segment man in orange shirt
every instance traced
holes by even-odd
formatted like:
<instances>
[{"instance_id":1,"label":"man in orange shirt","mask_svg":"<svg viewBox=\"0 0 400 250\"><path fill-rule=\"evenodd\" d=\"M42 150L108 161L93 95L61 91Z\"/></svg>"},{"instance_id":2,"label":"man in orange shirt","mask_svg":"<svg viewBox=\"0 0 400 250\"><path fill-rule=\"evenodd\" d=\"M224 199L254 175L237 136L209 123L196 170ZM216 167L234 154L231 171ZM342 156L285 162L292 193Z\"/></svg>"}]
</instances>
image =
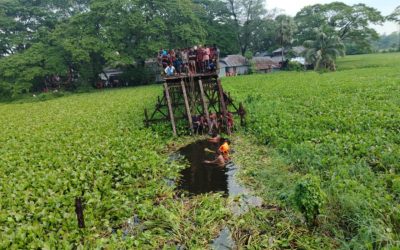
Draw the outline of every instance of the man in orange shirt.
<instances>
[{"instance_id":1,"label":"man in orange shirt","mask_svg":"<svg viewBox=\"0 0 400 250\"><path fill-rule=\"evenodd\" d=\"M211 164L215 164L221 167L225 166L230 160L229 151L230 153L230 145L229 147L230 142L228 139L222 138L218 136L211 139L215 139L209 142L219 143L222 142L216 153L217 153L217 157L215 160L211 161L204 161L204 163Z\"/></svg>"},{"instance_id":2,"label":"man in orange shirt","mask_svg":"<svg viewBox=\"0 0 400 250\"><path fill-rule=\"evenodd\" d=\"M230 160L229 154L230 148L229 143L231 142L227 139L222 138L221 140L222 144L219 148L218 150L222 155L224 158L224 159L226 162Z\"/></svg>"}]
</instances>

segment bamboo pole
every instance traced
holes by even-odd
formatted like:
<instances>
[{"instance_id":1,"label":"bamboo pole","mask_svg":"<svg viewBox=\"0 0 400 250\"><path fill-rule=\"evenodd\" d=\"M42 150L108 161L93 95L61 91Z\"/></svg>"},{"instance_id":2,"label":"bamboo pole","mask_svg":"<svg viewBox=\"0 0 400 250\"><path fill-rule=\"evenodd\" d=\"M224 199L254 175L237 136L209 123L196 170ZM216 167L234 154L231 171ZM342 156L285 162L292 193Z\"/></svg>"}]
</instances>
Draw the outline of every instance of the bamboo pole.
<instances>
[{"instance_id":1,"label":"bamboo pole","mask_svg":"<svg viewBox=\"0 0 400 250\"><path fill-rule=\"evenodd\" d=\"M176 127L173 112L171 101L169 93L169 89L167 84L165 81L164 85L165 93L167 101L169 113L171 123L173 131L173 135L176 136L177 136Z\"/></svg>"},{"instance_id":2,"label":"bamboo pole","mask_svg":"<svg viewBox=\"0 0 400 250\"><path fill-rule=\"evenodd\" d=\"M209 132L211 132L211 123L208 108L208 104L205 98L203 86L201 79L198 80L200 92L202 100L203 107L205 116L206 116L207 121L209 129Z\"/></svg>"},{"instance_id":3,"label":"bamboo pole","mask_svg":"<svg viewBox=\"0 0 400 250\"><path fill-rule=\"evenodd\" d=\"M181 84L182 89L185 105L186 110L189 123L190 128L193 134L194 131L192 118L189 104L186 89L185 84L182 79Z\"/></svg>"},{"instance_id":4,"label":"bamboo pole","mask_svg":"<svg viewBox=\"0 0 400 250\"><path fill-rule=\"evenodd\" d=\"M220 97L220 101L223 117L223 121L226 126L228 135L231 135L231 131L229 125L228 127L227 118L227 112L226 105L223 94L223 90L222 86L221 81L220 79L217 79L217 84Z\"/></svg>"}]
</instances>

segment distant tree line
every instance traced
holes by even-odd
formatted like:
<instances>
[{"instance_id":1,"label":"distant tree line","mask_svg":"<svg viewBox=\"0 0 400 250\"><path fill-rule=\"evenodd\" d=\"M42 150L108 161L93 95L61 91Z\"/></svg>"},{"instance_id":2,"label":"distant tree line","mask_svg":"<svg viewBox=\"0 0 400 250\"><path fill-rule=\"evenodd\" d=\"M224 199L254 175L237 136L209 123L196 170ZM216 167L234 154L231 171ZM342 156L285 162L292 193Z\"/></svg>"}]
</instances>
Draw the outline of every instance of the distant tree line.
<instances>
[{"instance_id":1,"label":"distant tree line","mask_svg":"<svg viewBox=\"0 0 400 250\"><path fill-rule=\"evenodd\" d=\"M398 32L393 32L390 34L384 34L379 37L379 39L373 42L373 50L376 52L391 52L400 51L399 43L400 41L400 33Z\"/></svg>"},{"instance_id":2,"label":"distant tree line","mask_svg":"<svg viewBox=\"0 0 400 250\"><path fill-rule=\"evenodd\" d=\"M71 0L55 0L39 1L17 0L0 0L0 96L14 96L22 93L52 88L73 89L84 86L94 86L105 67L118 67L137 72L143 66L146 59L152 57L161 48L187 47L196 44L217 44L223 55L240 53L245 55L298 45L305 45L308 49L307 54L309 59L322 68L333 69L336 56L346 53L363 53L372 51L372 41L376 41L379 37L376 31L368 27L372 24L381 24L385 19L379 11L364 4L358 4L351 6L338 2L327 4L318 4L305 7L294 17L280 14L278 10L265 10L264 0ZM387 18L399 22L399 8Z\"/></svg>"}]
</instances>

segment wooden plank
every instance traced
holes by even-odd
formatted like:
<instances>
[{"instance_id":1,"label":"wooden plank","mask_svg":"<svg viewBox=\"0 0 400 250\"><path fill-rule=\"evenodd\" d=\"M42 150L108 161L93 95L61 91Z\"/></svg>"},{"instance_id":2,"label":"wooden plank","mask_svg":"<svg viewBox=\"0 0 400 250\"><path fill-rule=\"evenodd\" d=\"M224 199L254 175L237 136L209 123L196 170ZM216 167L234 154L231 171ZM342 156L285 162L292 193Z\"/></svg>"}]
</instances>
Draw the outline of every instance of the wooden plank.
<instances>
[{"instance_id":1,"label":"wooden plank","mask_svg":"<svg viewBox=\"0 0 400 250\"><path fill-rule=\"evenodd\" d=\"M200 92L203 106L204 111L204 115L205 114L209 129L209 132L211 132L211 123L208 108L208 104L205 98L204 91L201 79L198 80Z\"/></svg>"},{"instance_id":2,"label":"wooden plank","mask_svg":"<svg viewBox=\"0 0 400 250\"><path fill-rule=\"evenodd\" d=\"M186 88L184 83L182 79L181 84L182 89L185 105L186 111L189 123L189 126L193 134L194 131L192 118L190 108L186 91Z\"/></svg>"},{"instance_id":3,"label":"wooden plank","mask_svg":"<svg viewBox=\"0 0 400 250\"><path fill-rule=\"evenodd\" d=\"M231 131L228 125L227 120L227 112L226 105L224 100L222 84L220 79L217 79L218 90L219 92L220 97L220 101L223 117L224 124L226 125L227 130L227 134L230 135L231 135Z\"/></svg>"},{"instance_id":4,"label":"wooden plank","mask_svg":"<svg viewBox=\"0 0 400 250\"><path fill-rule=\"evenodd\" d=\"M171 101L169 93L169 91L167 83L165 81L164 85L165 93L167 101L169 113L171 123L173 131L173 135L176 136L177 136L176 127L173 113Z\"/></svg>"}]
</instances>

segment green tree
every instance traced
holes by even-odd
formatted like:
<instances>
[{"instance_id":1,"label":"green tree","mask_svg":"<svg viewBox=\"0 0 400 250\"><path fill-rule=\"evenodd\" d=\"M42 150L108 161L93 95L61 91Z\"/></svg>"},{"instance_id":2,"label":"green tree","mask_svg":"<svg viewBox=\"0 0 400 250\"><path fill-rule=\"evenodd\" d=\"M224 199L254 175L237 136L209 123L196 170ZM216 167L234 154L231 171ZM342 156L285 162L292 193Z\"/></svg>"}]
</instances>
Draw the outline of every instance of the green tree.
<instances>
[{"instance_id":1,"label":"green tree","mask_svg":"<svg viewBox=\"0 0 400 250\"><path fill-rule=\"evenodd\" d=\"M259 25L255 28L252 41L251 44L251 50L255 52L263 52L267 50L271 50L271 51L276 49L280 46L279 42L277 42L276 38L276 34L277 24L274 19L266 18L262 20L261 20Z\"/></svg>"},{"instance_id":2,"label":"green tree","mask_svg":"<svg viewBox=\"0 0 400 250\"><path fill-rule=\"evenodd\" d=\"M400 5L397 7L396 8L393 13L386 18L387 20L396 22L396 24L397 22L400 28ZM399 29L398 42L398 51L400 51L400 31Z\"/></svg>"},{"instance_id":3,"label":"green tree","mask_svg":"<svg viewBox=\"0 0 400 250\"><path fill-rule=\"evenodd\" d=\"M193 1L196 5L195 12L206 32L206 44L216 44L220 48L222 57L229 54L235 54L240 51L238 43L232 41L236 41L237 37L236 35L235 24L231 18L231 14L228 8L228 5L222 1L216 0L195 0Z\"/></svg>"},{"instance_id":4,"label":"green tree","mask_svg":"<svg viewBox=\"0 0 400 250\"><path fill-rule=\"evenodd\" d=\"M345 52L344 49L344 45L340 38L334 34L327 33L322 29L315 29L314 40L309 40L304 42L304 46L306 49L305 53L305 57L308 62L313 64L315 70L329 70L336 71L336 64L335 64L337 56L344 56Z\"/></svg>"},{"instance_id":5,"label":"green tree","mask_svg":"<svg viewBox=\"0 0 400 250\"><path fill-rule=\"evenodd\" d=\"M388 20L396 22L400 24L400 5L396 7L396 8L391 15L388 16L387 19Z\"/></svg>"},{"instance_id":6,"label":"green tree","mask_svg":"<svg viewBox=\"0 0 400 250\"><path fill-rule=\"evenodd\" d=\"M282 57L283 59L284 51L287 47L288 46L292 44L293 40L293 36L296 29L296 25L292 17L285 15L280 15L275 18L276 25L276 39L280 45L282 49Z\"/></svg>"},{"instance_id":7,"label":"green tree","mask_svg":"<svg viewBox=\"0 0 400 250\"><path fill-rule=\"evenodd\" d=\"M387 35L385 34L381 35L378 41L374 42L373 47L374 45L374 50L379 52L382 51L394 50L398 49L399 35L399 33L398 32L394 32L392 33Z\"/></svg>"},{"instance_id":8,"label":"green tree","mask_svg":"<svg viewBox=\"0 0 400 250\"><path fill-rule=\"evenodd\" d=\"M239 45L241 54L244 56L247 50L251 47L251 43L255 34L254 30L262 23L262 19L266 12L263 0L224 0L228 6L231 15L233 19L234 25L236 32L236 36L237 44Z\"/></svg>"},{"instance_id":9,"label":"green tree","mask_svg":"<svg viewBox=\"0 0 400 250\"><path fill-rule=\"evenodd\" d=\"M16 53L28 48L34 43L38 41L43 33L54 29L57 24L67 19L76 14L87 10L89 0L76 0L64 1L56 0L38 1L16 0L0 0L0 57Z\"/></svg>"},{"instance_id":10,"label":"green tree","mask_svg":"<svg viewBox=\"0 0 400 250\"><path fill-rule=\"evenodd\" d=\"M10 90L14 93L46 87L48 79L61 78L64 87L73 88L80 84L88 83L93 84L98 80L98 76L106 66L124 66L126 69L128 65L143 65L145 59L154 56L159 47L182 47L194 44L204 43L206 34L200 21L192 11L194 4L189 0L179 0L167 1L155 0L151 1L139 0L92 0L84 11L61 15L66 18L63 22L56 22L54 28L48 29L39 28L35 31L29 30L36 39L31 39L23 49L5 53L10 55L0 60L0 73L1 85L9 94ZM79 83L75 80L79 75Z\"/></svg>"},{"instance_id":11,"label":"green tree","mask_svg":"<svg viewBox=\"0 0 400 250\"><path fill-rule=\"evenodd\" d=\"M358 4L350 6L340 2L334 2L327 4L318 4L305 7L297 13L295 20L299 28L299 33L297 34L300 44L305 41L314 39L314 28L318 28L324 26L325 33L334 34L345 44L352 44L369 51L372 40L377 40L379 37L376 31L368 26L371 24L381 24L384 20L384 18L379 11L374 8L369 7L364 4Z\"/></svg>"}]
</instances>

